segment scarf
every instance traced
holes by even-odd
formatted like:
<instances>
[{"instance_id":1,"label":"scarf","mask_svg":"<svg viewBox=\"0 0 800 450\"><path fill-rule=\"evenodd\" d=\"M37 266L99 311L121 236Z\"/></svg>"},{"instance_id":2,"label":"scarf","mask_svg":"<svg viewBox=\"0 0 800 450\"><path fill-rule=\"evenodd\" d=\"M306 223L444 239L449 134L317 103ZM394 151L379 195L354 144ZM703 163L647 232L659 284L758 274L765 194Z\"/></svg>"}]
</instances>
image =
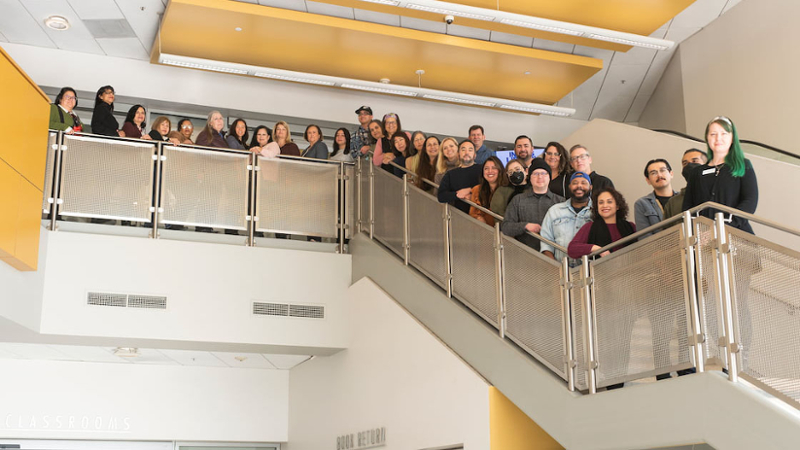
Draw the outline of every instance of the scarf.
<instances>
[{"instance_id":1,"label":"scarf","mask_svg":"<svg viewBox=\"0 0 800 450\"><path fill-rule=\"evenodd\" d=\"M603 247L612 243L613 242L611 236L608 226L603 220L598 220L592 222L588 239L588 243L589 243ZM616 226L622 238L630 235L634 233L634 230L630 223L626 220L620 220L618 218ZM619 248L616 248L611 250L614 251Z\"/></svg>"}]
</instances>

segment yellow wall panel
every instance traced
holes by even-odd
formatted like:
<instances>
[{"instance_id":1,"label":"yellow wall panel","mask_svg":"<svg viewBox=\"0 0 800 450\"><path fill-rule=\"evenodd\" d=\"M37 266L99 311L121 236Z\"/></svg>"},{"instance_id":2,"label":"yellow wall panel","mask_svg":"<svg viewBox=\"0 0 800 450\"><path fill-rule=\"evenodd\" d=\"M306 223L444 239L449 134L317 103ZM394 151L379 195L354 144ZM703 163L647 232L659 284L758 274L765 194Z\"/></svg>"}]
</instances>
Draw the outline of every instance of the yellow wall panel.
<instances>
[{"instance_id":1,"label":"yellow wall panel","mask_svg":"<svg viewBox=\"0 0 800 450\"><path fill-rule=\"evenodd\" d=\"M548 434L495 387L489 387L490 435L490 444L491 450L564 450L562 446Z\"/></svg>"},{"instance_id":2,"label":"yellow wall panel","mask_svg":"<svg viewBox=\"0 0 800 450\"><path fill-rule=\"evenodd\" d=\"M17 225L17 234L15 256L18 263L11 265L18 269L33 271L37 270L41 217L42 192L26 180L20 177L18 190L19 198Z\"/></svg>"},{"instance_id":3,"label":"yellow wall panel","mask_svg":"<svg viewBox=\"0 0 800 450\"><path fill-rule=\"evenodd\" d=\"M17 186L21 177L16 171L3 161L0 161L0 210L3 212L0 216L0 258L14 257L16 245L17 225L17 217L16 213L19 209L19 198L17 194Z\"/></svg>"},{"instance_id":4,"label":"yellow wall panel","mask_svg":"<svg viewBox=\"0 0 800 450\"><path fill-rule=\"evenodd\" d=\"M14 115L13 120L0 120L0 138L2 142L0 149L0 157L37 187L43 189L47 141L47 129L49 122L50 103L48 97L25 74L0 47L0 80L3 80L3 104L13 105Z\"/></svg>"}]
</instances>

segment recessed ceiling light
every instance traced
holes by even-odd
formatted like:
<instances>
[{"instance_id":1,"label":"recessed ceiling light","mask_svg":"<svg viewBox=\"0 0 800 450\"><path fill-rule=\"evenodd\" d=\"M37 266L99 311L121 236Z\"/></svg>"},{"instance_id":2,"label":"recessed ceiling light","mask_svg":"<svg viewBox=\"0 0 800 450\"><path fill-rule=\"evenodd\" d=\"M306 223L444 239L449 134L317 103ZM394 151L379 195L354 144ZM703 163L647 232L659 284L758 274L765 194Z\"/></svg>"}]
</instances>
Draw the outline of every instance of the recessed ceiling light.
<instances>
[{"instance_id":1,"label":"recessed ceiling light","mask_svg":"<svg viewBox=\"0 0 800 450\"><path fill-rule=\"evenodd\" d=\"M59 31L64 31L70 28L70 24L67 19L61 16L49 16L44 22L46 26L54 30Z\"/></svg>"},{"instance_id":2,"label":"recessed ceiling light","mask_svg":"<svg viewBox=\"0 0 800 450\"><path fill-rule=\"evenodd\" d=\"M235 31L239 32L243 30L242 29L241 27L237 27L236 26Z\"/></svg>"}]
</instances>

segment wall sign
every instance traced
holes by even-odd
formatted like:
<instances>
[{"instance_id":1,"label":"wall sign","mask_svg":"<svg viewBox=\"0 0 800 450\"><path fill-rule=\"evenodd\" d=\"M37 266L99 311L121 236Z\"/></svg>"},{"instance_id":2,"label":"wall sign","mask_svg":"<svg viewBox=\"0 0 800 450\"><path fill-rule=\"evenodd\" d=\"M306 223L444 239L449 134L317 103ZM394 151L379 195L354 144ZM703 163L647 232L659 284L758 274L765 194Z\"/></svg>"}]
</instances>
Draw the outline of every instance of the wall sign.
<instances>
[{"instance_id":1,"label":"wall sign","mask_svg":"<svg viewBox=\"0 0 800 450\"><path fill-rule=\"evenodd\" d=\"M336 437L336 450L358 450L386 446L386 431L384 427L365 430L357 433L345 434Z\"/></svg>"},{"instance_id":2,"label":"wall sign","mask_svg":"<svg viewBox=\"0 0 800 450\"><path fill-rule=\"evenodd\" d=\"M23 431L78 431L112 433L130 433L131 427L131 421L130 417L72 415L54 414L46 414L38 415L9 413L0 417L0 429Z\"/></svg>"}]
</instances>

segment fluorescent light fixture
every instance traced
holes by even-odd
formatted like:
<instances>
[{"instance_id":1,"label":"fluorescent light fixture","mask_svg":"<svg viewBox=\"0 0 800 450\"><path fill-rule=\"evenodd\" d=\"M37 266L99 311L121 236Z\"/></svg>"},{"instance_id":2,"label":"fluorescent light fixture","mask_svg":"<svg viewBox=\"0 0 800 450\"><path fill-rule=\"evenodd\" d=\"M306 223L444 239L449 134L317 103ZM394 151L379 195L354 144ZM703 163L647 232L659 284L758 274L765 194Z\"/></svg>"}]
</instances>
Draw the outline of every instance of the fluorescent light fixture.
<instances>
[{"instance_id":1,"label":"fluorescent light fixture","mask_svg":"<svg viewBox=\"0 0 800 450\"><path fill-rule=\"evenodd\" d=\"M246 75L249 71L235 68L210 65L181 61L170 60L166 59L162 59L160 62L164 64L181 67L200 69L219 72L226 73L230 73Z\"/></svg>"},{"instance_id":2,"label":"fluorescent light fixture","mask_svg":"<svg viewBox=\"0 0 800 450\"><path fill-rule=\"evenodd\" d=\"M317 79L283 75L275 73L260 72L256 72L253 76L259 77L287 81L328 86L334 86L335 82L327 80L323 80Z\"/></svg>"},{"instance_id":3,"label":"fluorescent light fixture","mask_svg":"<svg viewBox=\"0 0 800 450\"><path fill-rule=\"evenodd\" d=\"M476 105L479 106L493 107L497 104L493 102L484 101L480 101L462 98L447 96L428 94L424 94L423 98L448 102Z\"/></svg>"},{"instance_id":4,"label":"fluorescent light fixture","mask_svg":"<svg viewBox=\"0 0 800 450\"><path fill-rule=\"evenodd\" d=\"M533 107L510 105L500 104L498 108L520 111L564 117L571 116L576 110L568 108L552 107L547 108L537 107Z\"/></svg>"},{"instance_id":5,"label":"fluorescent light fixture","mask_svg":"<svg viewBox=\"0 0 800 450\"><path fill-rule=\"evenodd\" d=\"M342 83L339 87L350 89L360 90L374 92L415 97L418 95L416 92L404 90L393 89L377 87L365 85L359 85L347 83Z\"/></svg>"},{"instance_id":6,"label":"fluorescent light fixture","mask_svg":"<svg viewBox=\"0 0 800 450\"><path fill-rule=\"evenodd\" d=\"M494 16L460 11L456 9L447 9L439 7L424 5L415 3L405 4L406 8L435 13L473 19L487 21L494 21ZM448 4L442 2L437 3Z\"/></svg>"},{"instance_id":7,"label":"fluorescent light fixture","mask_svg":"<svg viewBox=\"0 0 800 450\"><path fill-rule=\"evenodd\" d=\"M400 2L396 0L361 0L363 1L371 3L381 4L386 5L397 6Z\"/></svg>"},{"instance_id":8,"label":"fluorescent light fixture","mask_svg":"<svg viewBox=\"0 0 800 450\"><path fill-rule=\"evenodd\" d=\"M141 356L139 352L138 348L133 348L117 347L111 352L116 356L124 358L135 358Z\"/></svg>"},{"instance_id":9,"label":"fluorescent light fixture","mask_svg":"<svg viewBox=\"0 0 800 450\"><path fill-rule=\"evenodd\" d=\"M644 47L659 50L665 50L671 47L671 46L653 42L648 42L636 41L629 39L618 37L608 36L597 34L590 34L586 37L593 39L622 44L634 46Z\"/></svg>"},{"instance_id":10,"label":"fluorescent light fixture","mask_svg":"<svg viewBox=\"0 0 800 450\"><path fill-rule=\"evenodd\" d=\"M511 25L539 30L574 36L583 36L583 31L572 30L565 28L543 24L506 18L501 20L501 23Z\"/></svg>"}]
</instances>

